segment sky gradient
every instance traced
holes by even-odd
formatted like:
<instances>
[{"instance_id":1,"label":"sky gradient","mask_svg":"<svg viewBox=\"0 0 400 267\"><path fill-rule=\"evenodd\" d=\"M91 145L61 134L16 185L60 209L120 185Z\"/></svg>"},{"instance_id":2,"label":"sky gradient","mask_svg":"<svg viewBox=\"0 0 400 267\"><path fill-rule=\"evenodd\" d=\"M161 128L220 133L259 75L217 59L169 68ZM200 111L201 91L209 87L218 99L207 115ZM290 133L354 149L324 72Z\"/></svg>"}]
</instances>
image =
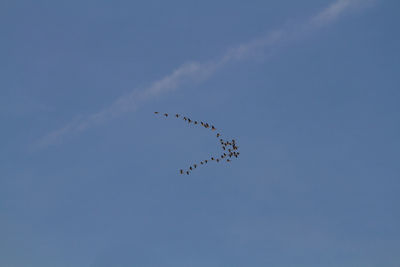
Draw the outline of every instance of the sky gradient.
<instances>
[{"instance_id":1,"label":"sky gradient","mask_svg":"<svg viewBox=\"0 0 400 267\"><path fill-rule=\"evenodd\" d=\"M0 2L0 125L0 266L86 266L95 267L118 266L330 266L398 266L400 243L400 168L398 163L400 144L400 75L399 1L389 0L225 1L67 1L20 1ZM179 175L179 169L219 153L215 138L210 132L188 126L181 121L163 119L153 116L155 111L179 113L213 123L226 138L236 138L242 157L230 164L211 164L186 176Z\"/></svg>"}]
</instances>

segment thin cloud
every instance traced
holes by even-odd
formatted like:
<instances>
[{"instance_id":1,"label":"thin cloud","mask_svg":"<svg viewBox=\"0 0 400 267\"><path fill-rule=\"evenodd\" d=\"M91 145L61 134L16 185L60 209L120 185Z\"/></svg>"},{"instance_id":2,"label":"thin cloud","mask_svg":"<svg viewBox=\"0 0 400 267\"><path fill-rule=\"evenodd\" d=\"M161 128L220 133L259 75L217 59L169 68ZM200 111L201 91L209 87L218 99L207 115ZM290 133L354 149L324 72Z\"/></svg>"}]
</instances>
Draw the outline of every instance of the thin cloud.
<instances>
[{"instance_id":1,"label":"thin cloud","mask_svg":"<svg viewBox=\"0 0 400 267\"><path fill-rule=\"evenodd\" d=\"M238 62L251 58L254 58L263 53L269 48L273 48L304 35L309 32L319 29L332 23L338 19L342 14L351 9L358 9L371 4L374 0L338 0L309 19L293 29L289 29L285 27L271 32L265 36L237 46L228 50L219 58L206 62L193 62L182 65L166 76L159 80L154 81L148 87L141 91L136 90L115 100L110 106L98 112L85 117L76 119L63 127L49 133L39 140L35 147L45 147L61 141L63 137L72 134L76 134L96 125L104 123L127 112L133 111L149 99L175 90L187 83L199 82L208 78L217 72L221 68L231 63Z\"/></svg>"},{"instance_id":2,"label":"thin cloud","mask_svg":"<svg viewBox=\"0 0 400 267\"><path fill-rule=\"evenodd\" d=\"M320 27L328 24L331 23L336 20L346 11L350 9L359 8L365 7L371 5L376 0L338 0L332 4L321 12L313 17L310 21L310 24L316 27Z\"/></svg>"}]
</instances>

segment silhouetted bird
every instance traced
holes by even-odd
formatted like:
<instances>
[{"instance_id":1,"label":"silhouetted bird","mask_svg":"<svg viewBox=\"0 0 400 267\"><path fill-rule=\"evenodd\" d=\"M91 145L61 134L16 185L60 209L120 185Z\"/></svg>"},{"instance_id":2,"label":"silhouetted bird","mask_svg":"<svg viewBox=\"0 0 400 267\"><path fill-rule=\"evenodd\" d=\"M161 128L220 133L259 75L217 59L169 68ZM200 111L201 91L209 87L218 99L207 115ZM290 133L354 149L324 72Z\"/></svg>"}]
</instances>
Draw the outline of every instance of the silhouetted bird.
<instances>
[{"instance_id":1,"label":"silhouetted bird","mask_svg":"<svg viewBox=\"0 0 400 267\"><path fill-rule=\"evenodd\" d=\"M216 136L221 144L223 150L226 150L226 154L225 152L219 156L215 157L211 157L212 161L216 160L218 162L222 161L224 158L228 162L232 162L232 156L238 158L238 157L240 153L236 150L238 150L238 146L236 144L236 140L234 139L228 141L221 138L221 134L218 132ZM211 128L211 130L216 130L216 127L214 125L210 125L209 123L201 121L194 121L189 118L184 116L180 114L171 114L171 116L175 115L176 118L182 117L183 119L184 120L189 122L190 123L194 123L195 125L200 124L206 128ZM191 166L185 171L182 169L179 170L180 174L184 174L186 172L187 175L189 175L191 171L192 171L197 168L198 164L194 164ZM204 160L199 163L199 164L203 165L208 163L209 160ZM166 117L168 117L169 113L161 113L162 114ZM158 114L160 114L160 112L156 111L153 113Z\"/></svg>"}]
</instances>

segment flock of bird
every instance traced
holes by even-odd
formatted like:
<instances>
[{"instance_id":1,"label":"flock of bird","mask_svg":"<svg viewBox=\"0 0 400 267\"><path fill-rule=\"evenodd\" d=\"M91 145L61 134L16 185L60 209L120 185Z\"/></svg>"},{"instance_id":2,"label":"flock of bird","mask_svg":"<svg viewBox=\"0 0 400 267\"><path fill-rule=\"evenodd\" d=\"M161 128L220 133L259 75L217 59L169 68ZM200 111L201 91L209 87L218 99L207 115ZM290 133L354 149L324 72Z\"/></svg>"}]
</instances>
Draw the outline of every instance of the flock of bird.
<instances>
[{"instance_id":1,"label":"flock of bird","mask_svg":"<svg viewBox=\"0 0 400 267\"><path fill-rule=\"evenodd\" d=\"M225 161L229 163L233 159L238 157L240 153L235 139L229 140L224 140L219 132L217 131L216 136L219 140L222 150L222 154L218 156L213 156L208 159L199 162L192 165L186 170L182 169L178 170L180 174L186 174L188 175L194 170L201 165L204 165L211 161L220 162ZM203 127L207 129L212 129L210 130L214 131L218 130L214 126L206 122L193 120L185 116L179 114L171 115L171 117L173 116L176 118L182 118L185 122ZM169 117L169 113L160 113L156 111L155 114L163 116L167 118Z\"/></svg>"}]
</instances>

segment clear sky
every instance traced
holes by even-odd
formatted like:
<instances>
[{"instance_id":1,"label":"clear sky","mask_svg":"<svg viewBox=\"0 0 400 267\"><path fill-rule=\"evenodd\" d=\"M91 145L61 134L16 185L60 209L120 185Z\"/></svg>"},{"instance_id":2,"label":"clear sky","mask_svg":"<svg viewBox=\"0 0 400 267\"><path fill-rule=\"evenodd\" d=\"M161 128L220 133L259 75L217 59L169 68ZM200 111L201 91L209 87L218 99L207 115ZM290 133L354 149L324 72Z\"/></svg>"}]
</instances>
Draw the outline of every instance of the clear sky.
<instances>
[{"instance_id":1,"label":"clear sky","mask_svg":"<svg viewBox=\"0 0 400 267\"><path fill-rule=\"evenodd\" d=\"M400 2L396 0L310 0L194 1L172 0L125 1L121 0L20 1L2 0L0 7L0 266L23 267L194 266L240 266L308 267L399 266L400 258L400 104L400 33ZM191 127L181 121L158 118L152 113L156 111L178 113L215 124L225 137L237 139L242 157L230 164L211 164L187 176L179 175L178 170L220 152L214 135L203 129Z\"/></svg>"}]
</instances>

